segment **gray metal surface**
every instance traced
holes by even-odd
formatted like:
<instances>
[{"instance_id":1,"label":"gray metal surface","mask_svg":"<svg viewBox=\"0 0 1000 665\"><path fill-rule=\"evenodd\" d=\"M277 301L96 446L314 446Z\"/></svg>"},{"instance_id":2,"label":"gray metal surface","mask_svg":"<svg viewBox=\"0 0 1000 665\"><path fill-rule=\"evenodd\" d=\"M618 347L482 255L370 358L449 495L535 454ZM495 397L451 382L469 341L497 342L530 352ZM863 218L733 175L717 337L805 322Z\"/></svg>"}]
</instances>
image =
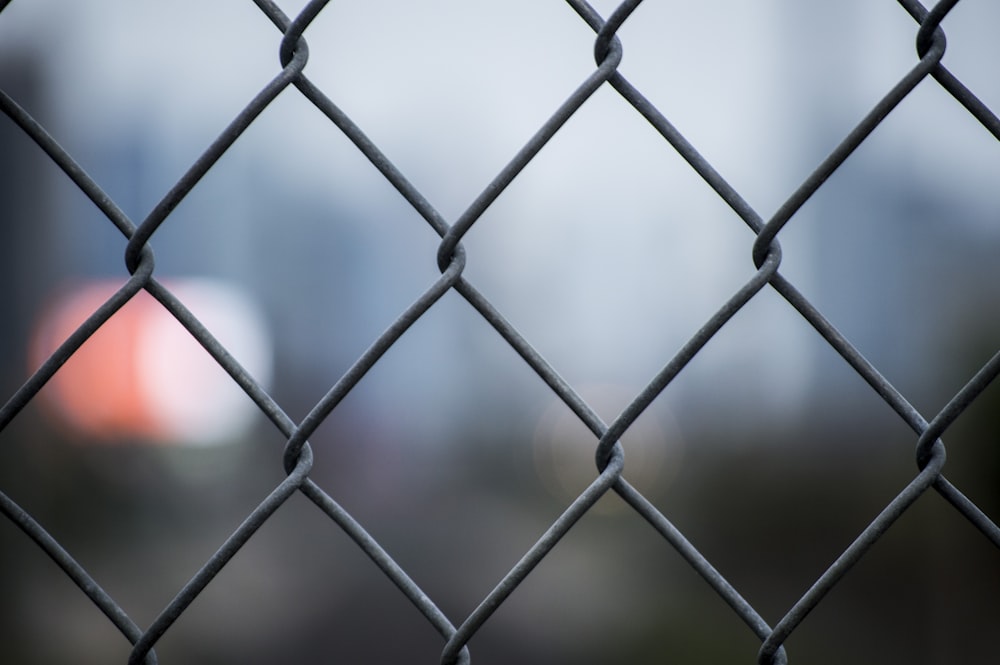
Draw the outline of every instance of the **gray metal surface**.
<instances>
[{"instance_id":1,"label":"gray metal surface","mask_svg":"<svg viewBox=\"0 0 1000 665\"><path fill-rule=\"evenodd\" d=\"M1000 354L994 356L940 412L927 419L873 366L781 272L780 233L805 203L917 85L931 78L999 140L1000 119L940 63L947 47L939 24L957 2L940 2L929 11L913 0L899 2L918 24L915 61L912 67L768 219L759 214L636 87L617 71L624 47L615 34L640 2L624 2L605 20L584 2L569 0L569 4L594 32L594 69L462 214L450 223L342 110L305 75L310 55L302 34L327 3L311 1L299 15L289 18L273 1L255 0L258 7L281 33L280 72L231 122L145 218L134 222L15 100L0 91L0 109L47 154L129 241L124 259L132 277L61 346L0 409L0 433L13 422L69 357L105 322L142 289L148 292L175 316L250 397L286 440L283 459L287 477L266 496L150 624L144 628L26 511L0 492L0 510L66 572L134 647L128 663L155 663L157 642L263 524L296 492L306 497L342 529L440 634L443 644L441 664L474 661L468 643L527 576L606 492L618 493L704 580L760 640L759 664L786 663L785 643L804 619L923 493L936 492L995 546L1000 546L1000 528L942 474L947 451L940 437L1000 372ZM768 621L653 503L631 485L623 471L626 455L617 441L703 347L758 294L769 289L781 295L864 380L916 434L915 470L907 486L884 505L880 513L774 624ZM596 90L610 85L668 142L757 235L748 257L756 272L714 314L613 421L605 423L572 386L557 373L493 303L465 278L466 256L461 241L489 207ZM156 233L178 205L249 126L284 91L301 94L344 133L441 238L437 256L441 277L384 331L300 421L293 420L156 276L154 249ZM594 434L596 472L592 483L564 511L468 616L447 616L367 530L309 475L317 452L309 444L310 437L400 337L450 290L460 294Z\"/></svg>"}]
</instances>

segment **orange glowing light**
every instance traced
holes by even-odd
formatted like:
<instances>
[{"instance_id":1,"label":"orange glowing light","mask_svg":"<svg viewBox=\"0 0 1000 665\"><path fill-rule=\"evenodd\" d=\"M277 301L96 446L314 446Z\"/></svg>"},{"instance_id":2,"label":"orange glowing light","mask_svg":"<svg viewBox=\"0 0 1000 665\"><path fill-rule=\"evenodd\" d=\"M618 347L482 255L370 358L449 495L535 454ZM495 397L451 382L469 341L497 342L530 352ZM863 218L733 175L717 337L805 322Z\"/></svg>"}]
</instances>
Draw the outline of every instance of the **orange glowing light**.
<instances>
[{"instance_id":1,"label":"orange glowing light","mask_svg":"<svg viewBox=\"0 0 1000 665\"><path fill-rule=\"evenodd\" d=\"M146 292L140 292L107 321L59 370L40 394L63 424L95 441L137 441L201 444L231 440L245 430L255 411L251 402L179 322ZM243 292L221 281L185 280L167 286L263 385L270 377L271 347L260 312ZM45 311L33 339L31 359L36 368L81 324L120 287L120 283L98 282L74 289Z\"/></svg>"}]
</instances>

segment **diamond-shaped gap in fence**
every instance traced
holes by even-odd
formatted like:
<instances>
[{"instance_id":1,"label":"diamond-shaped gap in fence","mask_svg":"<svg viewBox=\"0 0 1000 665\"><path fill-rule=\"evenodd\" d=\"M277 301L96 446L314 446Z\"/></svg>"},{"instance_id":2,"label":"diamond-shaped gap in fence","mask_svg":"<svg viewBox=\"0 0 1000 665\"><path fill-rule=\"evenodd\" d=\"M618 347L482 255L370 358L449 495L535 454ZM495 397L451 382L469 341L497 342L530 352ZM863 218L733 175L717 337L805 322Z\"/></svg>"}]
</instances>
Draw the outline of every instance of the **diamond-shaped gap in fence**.
<instances>
[{"instance_id":1,"label":"diamond-shaped gap in fence","mask_svg":"<svg viewBox=\"0 0 1000 665\"><path fill-rule=\"evenodd\" d=\"M328 659L334 655L355 660L365 656L393 663L423 652L430 661L440 651L442 640L434 628L335 523L306 498L295 494L274 513L222 569L163 636L156 647L161 659L212 658L212 662L264 664L287 658L300 662ZM234 527L238 519L225 525L217 524L201 543L200 557L206 558ZM260 469L276 459L273 444L253 463ZM391 633L393 640L372 640L375 625ZM280 466L271 465L271 481L281 477ZM192 575L202 561L194 563L188 573ZM243 506L249 512L251 502Z\"/></svg>"},{"instance_id":2,"label":"diamond-shaped gap in fence","mask_svg":"<svg viewBox=\"0 0 1000 665\"><path fill-rule=\"evenodd\" d=\"M0 638L3 642L5 656L25 665L31 665L77 658L82 652L95 659L124 660L130 649L128 641L61 569L54 563L11 521L5 517L0 520L0 555L5 571L2 581L5 592L0 608ZM112 494L99 485L93 468L77 464L82 452L36 433L30 440L31 453L24 451L24 441L6 439L4 443L2 483L4 494L15 501L60 540L63 547L103 583L109 579L103 573L103 547L96 542L112 531L115 526L108 523L105 500ZM51 639L52 634L60 634L60 640Z\"/></svg>"},{"instance_id":3,"label":"diamond-shaped gap in fence","mask_svg":"<svg viewBox=\"0 0 1000 665\"><path fill-rule=\"evenodd\" d=\"M294 89L278 98L211 170L153 238L160 263L196 272L219 273L247 287L260 300L272 328L278 362L276 383L293 416L301 417L337 377L405 307L440 276L433 257L439 240L430 228L341 133ZM326 138L313 141L307 149L297 144L286 147L278 140L293 118L299 129ZM203 241L196 257L187 249L192 237ZM302 163L315 171L303 179ZM301 163L295 170L284 169L293 161Z\"/></svg>"},{"instance_id":4,"label":"diamond-shaped gap in fence","mask_svg":"<svg viewBox=\"0 0 1000 665\"><path fill-rule=\"evenodd\" d=\"M10 540L24 540L29 551L26 555L12 559L18 567L17 574L29 588L19 588L5 580L5 587L11 594L7 597L16 603L0 610L5 626L0 631L5 647L5 656L25 665L38 665L75 659L79 662L125 662L132 645L122 635L63 572L44 558L39 558L35 545L27 541L19 530L11 526L15 532ZM8 538L0 538L5 548L10 546ZM50 638L55 632L60 635L59 641ZM48 567L38 571L37 564Z\"/></svg>"},{"instance_id":5,"label":"diamond-shaped gap in fence","mask_svg":"<svg viewBox=\"0 0 1000 665\"><path fill-rule=\"evenodd\" d=\"M625 656L637 658L675 658L704 648L699 657L753 655L760 643L731 610L639 516L622 510L611 516L593 511L585 515L499 608L469 643L474 657L479 652L496 653L507 634L516 634L539 644L531 662L549 662L559 659L585 663L601 663ZM698 626L712 625L717 639L708 642Z\"/></svg>"},{"instance_id":6,"label":"diamond-shaped gap in fence","mask_svg":"<svg viewBox=\"0 0 1000 665\"><path fill-rule=\"evenodd\" d=\"M312 55L305 74L343 109L447 217L460 213L571 92L594 70L592 53L593 33L563 6L522 2L494 7L473 7L465 3L437 2L430 6L394 6L388 11L380 2L325 9L306 33Z\"/></svg>"},{"instance_id":7,"label":"diamond-shaped gap in fence","mask_svg":"<svg viewBox=\"0 0 1000 665\"><path fill-rule=\"evenodd\" d=\"M763 102L769 121L768 131L755 133L763 144L759 159L754 164L756 174L767 181L772 198L761 212L769 212L778 205L857 123L918 61L914 46L918 27L897 4L854 1L836 4L784 2L773 7L773 19L767 29L773 40L767 46L757 32L750 38L760 42L751 51L768 51L770 86L761 88L750 98Z\"/></svg>"},{"instance_id":8,"label":"diamond-shaped gap in fence","mask_svg":"<svg viewBox=\"0 0 1000 665\"><path fill-rule=\"evenodd\" d=\"M315 459L314 478L337 498L360 510L391 511L394 506L405 505L408 490L428 492L442 502L462 494L447 487L486 491L506 491L506 472L532 477L530 440L539 402L552 394L539 378L518 358L502 339L458 294L448 293L401 336L332 411L312 436Z\"/></svg>"},{"instance_id":9,"label":"diamond-shaped gap in fence","mask_svg":"<svg viewBox=\"0 0 1000 665\"><path fill-rule=\"evenodd\" d=\"M256 460L216 448L185 449L138 447L83 446L55 437L33 436L28 462L18 468L27 489L13 493L11 482L4 482L4 490L35 518L138 625L149 621L200 566L221 537L255 502L253 485L262 467ZM11 564L21 582L9 581L4 611L22 618L28 628L8 634L5 643L11 649L23 648L30 652L23 662L30 663L72 658L82 652L95 659L105 656L125 662L132 647L91 600L24 535L5 520L11 531L3 550L15 558ZM59 632L61 640L52 640L37 631ZM24 447L17 441L7 441L8 447ZM4 623L6 627L16 630L18 621Z\"/></svg>"},{"instance_id":10,"label":"diamond-shaped gap in fence","mask_svg":"<svg viewBox=\"0 0 1000 665\"><path fill-rule=\"evenodd\" d=\"M98 548L95 576L142 625L149 621L204 563L219 544L271 488L276 480L283 479L277 449L256 447L257 458L218 454L219 449L71 448L64 452L90 451L90 455L78 454L71 471L90 470L104 482L87 484L79 500L62 502L62 510L72 505L71 523L84 530L81 549ZM262 577L256 568L235 593L222 587L223 597L209 608L220 609L245 600L248 607L256 603L265 610L271 611L274 600L267 597L250 598L278 576L272 572ZM225 648L216 640L194 638L186 642L164 638L171 646L161 656L202 654ZM80 522L80 508L95 502L94 489L104 500L96 513L112 523L101 532ZM231 626L217 615L209 630L218 638ZM270 467L271 476L251 487L251 480ZM239 631L244 633L251 619L244 616ZM216 660L212 662L249 662L245 660ZM60 534L61 542L70 543L72 539ZM237 640L242 646L252 640ZM279 462L268 467L265 461ZM99 614L91 605L90 613Z\"/></svg>"},{"instance_id":11,"label":"diamond-shaped gap in fence","mask_svg":"<svg viewBox=\"0 0 1000 665\"><path fill-rule=\"evenodd\" d=\"M753 238L743 223L654 130L610 89L604 87L576 113L493 204L463 239L470 259L465 273L571 381L634 383L649 380L649 368L672 354L754 270L747 250Z\"/></svg>"},{"instance_id":12,"label":"diamond-shaped gap in fence","mask_svg":"<svg viewBox=\"0 0 1000 665\"><path fill-rule=\"evenodd\" d=\"M587 513L486 623L471 644L490 644L512 625L518 634L544 636L547 641L543 658L569 658L589 663L621 659L660 659L751 658L761 644L754 634L693 568L643 518L629 509L607 513L596 508ZM672 493L669 499L658 502L676 510L688 498ZM560 616L560 622L534 620L538 611L547 616Z\"/></svg>"},{"instance_id":13,"label":"diamond-shaped gap in fence","mask_svg":"<svg viewBox=\"0 0 1000 665\"><path fill-rule=\"evenodd\" d=\"M773 129L764 108L772 98L775 83L773 55L761 42L775 38L774 33L780 29L777 11L753 9L729 3L710 2L694 5L642 3L616 33L623 47L623 56L618 71L648 99L724 173L735 179L736 183L753 172L746 166L756 161L761 147L757 137L770 136Z\"/></svg>"},{"instance_id":14,"label":"diamond-shaped gap in fence","mask_svg":"<svg viewBox=\"0 0 1000 665\"><path fill-rule=\"evenodd\" d=\"M955 196L935 179L919 175L909 163L895 157L896 146L877 130L867 143L839 168L781 233L800 238L803 254L787 253L788 275L839 330L929 418L971 375L955 377L946 385L939 379L953 363L946 355L955 349L953 340L972 333L979 327L992 327L980 315L998 296L990 278L983 278L996 270L984 231L987 210L967 198ZM858 395L849 386L833 380L827 385L834 395ZM858 293L867 294L859 302Z\"/></svg>"},{"instance_id":15,"label":"diamond-shaped gap in fence","mask_svg":"<svg viewBox=\"0 0 1000 665\"><path fill-rule=\"evenodd\" d=\"M906 29L905 40L896 38L904 56L901 68L882 71L883 59L865 59L888 42L881 32L881 40L840 54L840 34L850 34L854 44L873 27L872 7L855 7L853 12L838 8L770 6L763 8L716 2L689 6L645 3L619 31L625 52L618 71L653 104L761 211L777 206L801 178L793 163L800 151L796 129L809 127L817 115L844 113L837 103L851 99L843 126L846 133L857 116L878 99L915 61L912 45L916 30L904 13L901 18L890 13ZM840 74L849 68L845 61L860 70L852 75ZM840 82L846 89L832 93ZM859 87L859 77L867 84Z\"/></svg>"},{"instance_id":16,"label":"diamond-shaped gap in fence","mask_svg":"<svg viewBox=\"0 0 1000 665\"><path fill-rule=\"evenodd\" d=\"M664 655L691 654L702 651L717 655L738 653L741 640L746 653L754 653L757 640L728 607L650 526L615 496L603 497L570 531L480 630L472 644L488 644L510 624L516 625L518 634L545 634L555 654L549 657L580 658L584 662L604 662L609 654ZM677 445L677 441L663 440L679 433L643 426L643 421L659 406L655 402L624 437L627 480L638 483L673 509L696 502L689 497L677 498L669 472L650 479L643 465L655 467L646 456L649 447ZM584 430L559 450L547 450L562 457L550 463L566 470L575 454L590 454L595 438ZM705 616L714 616L734 632L723 644L717 630L716 639L706 642L694 625L702 625ZM600 387L581 388L595 406L620 408L622 399L603 397ZM536 450L545 446L541 437L556 436L546 410L535 435ZM579 492L586 484L580 477L564 478L556 497L567 493L574 481ZM551 621L539 623L532 618L538 611L562 617L558 625ZM593 642L581 646L580 634L593 635ZM648 546L636 549L635 544L643 539ZM568 596L575 598L570 607L563 603ZM677 465L681 461L673 456L667 463ZM590 544L582 548L573 545L582 541ZM685 468L674 470L689 476ZM569 450L573 442L579 450Z\"/></svg>"},{"instance_id":17,"label":"diamond-shaped gap in fence","mask_svg":"<svg viewBox=\"0 0 1000 665\"><path fill-rule=\"evenodd\" d=\"M809 538L805 538L801 532L796 534L800 540L806 540ZM864 460L856 458L854 463L861 464L865 464ZM788 474L787 477L792 478L796 478L801 474ZM882 519L883 528L889 524ZM783 481L779 484L787 484L787 481ZM802 495L806 492L801 492L797 495ZM852 482L855 480L852 476ZM931 492L929 493L933 495L935 493ZM767 538L763 538L763 540L768 540ZM773 593L773 589L769 590ZM744 554L744 560L746 557Z\"/></svg>"},{"instance_id":18,"label":"diamond-shaped gap in fence","mask_svg":"<svg viewBox=\"0 0 1000 665\"><path fill-rule=\"evenodd\" d=\"M1000 581L995 573L998 560L996 548L932 489L913 504L800 625L788 640L788 650L802 659L848 657L865 664L883 662L887 658L905 658L913 662L933 663L954 658L976 660L992 648L985 637L997 617L997 592ZM950 458L945 471L953 466Z\"/></svg>"},{"instance_id":19,"label":"diamond-shaped gap in fence","mask_svg":"<svg viewBox=\"0 0 1000 665\"><path fill-rule=\"evenodd\" d=\"M762 381L756 388L734 393L703 393L698 401L683 408L684 422L698 423L685 428L688 454L680 477L675 481L678 492L695 490L695 499L678 502L678 506L701 506L716 513L714 519L696 513L678 525L683 531L687 523L701 537L711 538L703 553L726 574L727 566L739 566L750 560L765 564L781 560L780 572L771 576L790 586L784 594L776 595L772 584L766 584L753 595L743 585L765 579L752 563L742 580L730 579L752 604L756 598L769 598L783 614L782 604L794 601L866 524L862 518L846 525L823 546L799 555L783 548L783 537L794 536L796 523L811 525L809 509L801 510L778 499L773 505L754 507L754 501L771 495L779 497L815 495L815 501L800 500L797 505L821 509L832 504L819 496L822 491L845 492L845 500L853 499L849 490L825 483L837 480L825 476L822 463L815 461L794 470L809 477L804 486L799 486L796 474L788 474L782 465L797 456L793 453L835 461L842 457L859 463L857 440L841 441L835 433L818 441L808 428L808 419L789 418L790 413L821 411L827 405L808 396L801 385L795 400L787 393L787 380ZM766 291L746 306L747 310L764 304L768 296L780 305L766 330L759 328L740 312L700 353L666 390L671 392L707 369L717 385L731 384L740 372L740 357L719 353L725 347L719 344L728 334L742 340L742 354L763 357L785 353L786 346L770 344L767 335L783 325L804 328L805 323L775 294ZM898 483L897 492L912 476L912 452L900 449L901 464L910 472ZM656 504L665 507L667 518L674 518L670 495ZM785 388L784 401L774 401L767 389ZM705 483L705 476L714 472L720 474L717 482ZM788 574L793 565L801 568L794 580ZM877 500L869 508L873 517L880 505ZM869 390L870 400L881 404L877 395ZM712 414L710 418L699 419L698 412ZM730 530L718 526L730 519ZM759 544L767 551L752 553ZM759 537L759 531L768 531L769 537ZM886 460L884 452L877 459Z\"/></svg>"},{"instance_id":20,"label":"diamond-shaped gap in fence","mask_svg":"<svg viewBox=\"0 0 1000 665\"><path fill-rule=\"evenodd\" d=\"M486 324L461 314L467 307L456 294L447 293L386 350L363 375L354 374L350 362L324 374L328 390L336 384L339 397L311 437L315 455L315 477L322 478L329 472L336 485L342 482L365 493L374 488L386 496L375 500L393 502L399 499L397 492L413 475L436 474L436 462L421 461L422 455L431 454L433 459L453 443L455 423L466 419L466 396L476 395L480 378L470 353L475 347L469 328ZM441 417L437 409L447 404L454 410ZM353 349L357 362L366 348ZM369 350L377 343L374 335L369 341ZM382 323L386 330L393 321L389 318ZM344 380L347 374L354 376L354 380ZM493 385L495 378L482 383Z\"/></svg>"},{"instance_id":21,"label":"diamond-shaped gap in fence","mask_svg":"<svg viewBox=\"0 0 1000 665\"><path fill-rule=\"evenodd\" d=\"M260 415L258 408L227 373L167 309L146 292L140 291L89 337L85 343L71 355L38 394L41 404L50 408L57 421L67 427L66 437L88 443L150 443L202 445L233 442L246 436ZM188 280L170 282L174 294L216 340L227 347L228 353L258 385L268 386L272 368L271 342L263 316L255 303L236 287L217 280ZM85 282L70 287L41 313L31 340L31 369L41 366L120 286L112 280Z\"/></svg>"},{"instance_id":22,"label":"diamond-shaped gap in fence","mask_svg":"<svg viewBox=\"0 0 1000 665\"><path fill-rule=\"evenodd\" d=\"M766 620L775 623L913 476L911 460L902 460L895 469L878 449L868 456L847 452L839 459L836 451L818 449L819 441L809 440L810 428L804 427L783 434L757 435L741 448L710 452L713 442L709 436L692 436L691 444L702 449L690 454L673 492L655 503ZM880 443L874 435L869 443L873 449ZM826 442L832 449L841 441L836 439ZM852 599L863 603L863 595Z\"/></svg>"},{"instance_id":23,"label":"diamond-shaped gap in fence","mask_svg":"<svg viewBox=\"0 0 1000 665\"><path fill-rule=\"evenodd\" d=\"M998 212L998 205L989 192L992 185L990 174L1000 165L1000 141L968 109L937 81L929 78L918 86L880 126L859 152L870 155L876 154L896 162L888 178L907 179L914 184L914 190L925 196L934 193L942 198L956 201L962 218L977 207L980 219L974 219L971 229L965 224L941 220L942 227L954 227L957 233L972 231L985 234L989 238L995 238L995 225L991 222ZM986 112L995 116L1000 106L996 101L1000 94L994 82L978 82L965 85L968 91L986 105L993 104ZM950 63L950 42L941 64L947 67Z\"/></svg>"},{"instance_id":24,"label":"diamond-shaped gap in fence","mask_svg":"<svg viewBox=\"0 0 1000 665\"><path fill-rule=\"evenodd\" d=\"M61 10L56 3L47 11L60 13L67 22L42 22L40 32L31 31L32 36L50 45L45 58L51 64L46 77L60 99L57 111L60 124L72 138L115 135L118 130L142 117L158 125L159 134L169 146L191 140L195 146L206 144L280 69L276 56L277 44L271 24L250 3L205 7L189 2L142 8L107 0L89 11ZM75 151L79 147L69 142L68 147Z\"/></svg>"}]
</instances>

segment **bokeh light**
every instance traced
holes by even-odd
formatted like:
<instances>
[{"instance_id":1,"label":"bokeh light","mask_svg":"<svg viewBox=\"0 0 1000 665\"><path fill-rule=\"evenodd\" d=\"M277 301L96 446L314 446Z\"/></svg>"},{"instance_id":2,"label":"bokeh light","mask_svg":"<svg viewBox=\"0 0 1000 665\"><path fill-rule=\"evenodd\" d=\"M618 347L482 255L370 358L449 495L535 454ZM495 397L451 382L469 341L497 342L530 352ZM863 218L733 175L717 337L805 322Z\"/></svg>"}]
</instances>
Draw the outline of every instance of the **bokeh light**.
<instances>
[{"instance_id":1,"label":"bokeh light","mask_svg":"<svg viewBox=\"0 0 1000 665\"><path fill-rule=\"evenodd\" d=\"M68 360L41 393L62 424L90 439L107 442L138 441L199 445L226 442L240 437L252 423L257 408L174 317L144 290L135 296ZM167 283L169 287L259 383L268 384L271 374L271 343L263 315L245 291L220 280L190 279ZM32 365L38 367L76 328L121 286L113 281L94 281L68 290L43 312L33 340Z\"/></svg>"},{"instance_id":2,"label":"bokeh light","mask_svg":"<svg viewBox=\"0 0 1000 665\"><path fill-rule=\"evenodd\" d=\"M597 475L594 455L598 440L563 402L556 400L545 409L536 426L533 443L536 472L547 489L556 497L563 500L574 500ZM658 496L668 487L679 471L683 457L684 443L682 435L669 410L656 403L639 417L626 432L621 441L626 453L625 479L649 496ZM608 384L586 384L580 388L580 393L608 425L636 395L637 389L630 390L627 386ZM600 507L605 508L612 504L605 502Z\"/></svg>"}]
</instances>

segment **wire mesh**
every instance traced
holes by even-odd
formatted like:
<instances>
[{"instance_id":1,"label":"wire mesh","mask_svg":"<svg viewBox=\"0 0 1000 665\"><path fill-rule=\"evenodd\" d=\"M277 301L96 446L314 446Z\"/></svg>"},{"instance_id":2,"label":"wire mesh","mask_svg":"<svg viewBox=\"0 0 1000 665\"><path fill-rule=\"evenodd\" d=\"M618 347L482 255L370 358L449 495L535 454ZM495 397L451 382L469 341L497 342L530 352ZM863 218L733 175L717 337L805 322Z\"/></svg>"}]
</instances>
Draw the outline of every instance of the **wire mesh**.
<instances>
[{"instance_id":1,"label":"wire mesh","mask_svg":"<svg viewBox=\"0 0 1000 665\"><path fill-rule=\"evenodd\" d=\"M148 293L186 329L246 394L284 440L284 476L197 569L155 617L143 626L37 519L6 494L0 493L0 510L49 556L131 645L129 664L157 662L156 647L196 600L287 501L300 494L340 528L441 638L440 663L449 664L473 661L475 640L525 580L608 494L616 494L671 547L760 642L757 663L787 663L786 644L805 620L924 494L935 493L951 506L951 519L967 521L986 541L1000 547L1000 527L944 475L946 448L941 438L1000 372L1000 354L993 355L937 413L925 418L783 273L779 236L805 204L918 86L933 81L995 138L1000 140L1000 119L943 64L947 44L941 24L958 1L941 1L929 10L912 0L898 2L915 22L916 57L911 67L769 217L759 214L654 104L618 70L624 47L617 34L641 2L622 2L606 19L585 2L568 0L569 8L594 32L593 69L461 214L450 221L331 97L307 76L309 53L304 34L328 3L312 0L294 17L269 0L254 0L277 30L280 70L228 124L142 220L134 222L37 120L5 92L0 92L0 109L90 200L127 240L124 257L129 276L9 397L0 412L0 431L11 426L73 355L102 327L142 292ZM669 507L663 510L629 482L628 454L619 442L692 360L739 313L762 293L778 293L914 434L916 467L901 489L882 504L877 514L794 601L769 619L668 517ZM492 205L598 90L613 88L755 234L748 256L754 274L715 308L714 312L610 422L605 422L577 388L562 377L492 301L465 276L470 258L462 244ZM302 418L294 419L156 274L153 244L178 207L244 133L283 94L299 94L342 133L440 238L435 259L441 275L384 330ZM338 490L311 477L315 459L329 453L309 441L365 377L419 320L432 316L443 296L457 292L592 434L595 468L590 484L576 495L467 614L447 612L366 528L365 523L335 500ZM431 661L430 654L414 654L412 661ZM380 639L392 639L373 626ZM667 654L674 644L661 645Z\"/></svg>"}]
</instances>

